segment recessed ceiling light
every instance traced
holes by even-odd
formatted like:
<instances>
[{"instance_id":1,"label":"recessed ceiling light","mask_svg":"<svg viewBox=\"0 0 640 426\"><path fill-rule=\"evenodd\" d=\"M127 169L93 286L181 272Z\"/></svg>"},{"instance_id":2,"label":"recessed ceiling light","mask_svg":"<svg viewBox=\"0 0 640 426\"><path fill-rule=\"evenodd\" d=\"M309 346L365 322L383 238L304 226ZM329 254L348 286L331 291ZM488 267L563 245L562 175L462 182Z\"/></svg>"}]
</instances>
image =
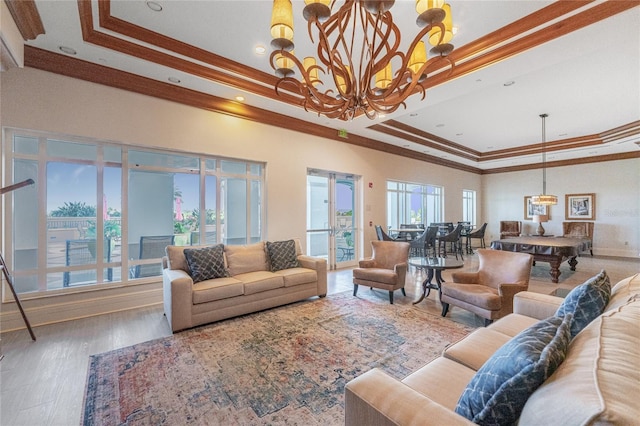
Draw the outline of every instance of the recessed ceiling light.
<instances>
[{"instance_id":1,"label":"recessed ceiling light","mask_svg":"<svg viewBox=\"0 0 640 426\"><path fill-rule=\"evenodd\" d=\"M511 86L515 84L515 81L508 81L504 83L503 86L507 87Z\"/></svg>"},{"instance_id":2,"label":"recessed ceiling light","mask_svg":"<svg viewBox=\"0 0 640 426\"><path fill-rule=\"evenodd\" d=\"M181 82L181 80L179 78L175 77L169 77L168 80L169 81L173 83L176 83L177 84Z\"/></svg>"},{"instance_id":3,"label":"recessed ceiling light","mask_svg":"<svg viewBox=\"0 0 640 426\"><path fill-rule=\"evenodd\" d=\"M245 101L245 98L243 96L239 95L234 98L239 102L241 102Z\"/></svg>"},{"instance_id":4,"label":"recessed ceiling light","mask_svg":"<svg viewBox=\"0 0 640 426\"><path fill-rule=\"evenodd\" d=\"M445 126L444 124L437 124L436 126L437 128L441 128Z\"/></svg>"},{"instance_id":5,"label":"recessed ceiling light","mask_svg":"<svg viewBox=\"0 0 640 426\"><path fill-rule=\"evenodd\" d=\"M493 146L487 146L486 150L487 149L492 149L495 147Z\"/></svg>"},{"instance_id":6,"label":"recessed ceiling light","mask_svg":"<svg viewBox=\"0 0 640 426\"><path fill-rule=\"evenodd\" d=\"M259 55L264 55L266 52L266 48L262 45L258 45L254 48L254 52Z\"/></svg>"},{"instance_id":7,"label":"recessed ceiling light","mask_svg":"<svg viewBox=\"0 0 640 426\"><path fill-rule=\"evenodd\" d=\"M418 113L412 113L411 112L410 117L414 117L418 116Z\"/></svg>"},{"instance_id":8,"label":"recessed ceiling light","mask_svg":"<svg viewBox=\"0 0 640 426\"><path fill-rule=\"evenodd\" d=\"M456 136L461 136L464 134L462 133L456 133Z\"/></svg>"},{"instance_id":9,"label":"recessed ceiling light","mask_svg":"<svg viewBox=\"0 0 640 426\"><path fill-rule=\"evenodd\" d=\"M482 79L476 79L475 82L480 83L478 82L482 82Z\"/></svg>"},{"instance_id":10,"label":"recessed ceiling light","mask_svg":"<svg viewBox=\"0 0 640 426\"><path fill-rule=\"evenodd\" d=\"M560 137L566 136L569 134L567 133L563 133L558 135Z\"/></svg>"},{"instance_id":11,"label":"recessed ceiling light","mask_svg":"<svg viewBox=\"0 0 640 426\"><path fill-rule=\"evenodd\" d=\"M163 7L158 3L154 1L147 1L146 4L149 8L150 9L155 12L159 12L163 10Z\"/></svg>"},{"instance_id":12,"label":"recessed ceiling light","mask_svg":"<svg viewBox=\"0 0 640 426\"><path fill-rule=\"evenodd\" d=\"M410 145L407 144L403 145L403 147L408 148L409 146Z\"/></svg>"},{"instance_id":13,"label":"recessed ceiling light","mask_svg":"<svg viewBox=\"0 0 640 426\"><path fill-rule=\"evenodd\" d=\"M74 49L66 46L59 46L59 50L63 52L64 53L71 55L76 55L77 53L78 52Z\"/></svg>"}]
</instances>

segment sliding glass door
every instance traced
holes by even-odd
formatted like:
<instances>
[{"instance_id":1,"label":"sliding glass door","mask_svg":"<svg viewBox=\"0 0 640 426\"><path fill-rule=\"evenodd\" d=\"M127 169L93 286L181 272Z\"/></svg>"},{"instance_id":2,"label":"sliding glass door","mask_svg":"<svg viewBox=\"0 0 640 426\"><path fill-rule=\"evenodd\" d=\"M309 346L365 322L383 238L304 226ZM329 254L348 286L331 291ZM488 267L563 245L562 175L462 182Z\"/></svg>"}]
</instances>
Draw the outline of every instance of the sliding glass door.
<instances>
[{"instance_id":1,"label":"sliding glass door","mask_svg":"<svg viewBox=\"0 0 640 426\"><path fill-rule=\"evenodd\" d=\"M308 172L307 181L307 246L309 255L327 258L329 268L334 269L352 266L356 265L358 249L359 231L357 226L356 191L356 179L351 175L313 170Z\"/></svg>"}]
</instances>

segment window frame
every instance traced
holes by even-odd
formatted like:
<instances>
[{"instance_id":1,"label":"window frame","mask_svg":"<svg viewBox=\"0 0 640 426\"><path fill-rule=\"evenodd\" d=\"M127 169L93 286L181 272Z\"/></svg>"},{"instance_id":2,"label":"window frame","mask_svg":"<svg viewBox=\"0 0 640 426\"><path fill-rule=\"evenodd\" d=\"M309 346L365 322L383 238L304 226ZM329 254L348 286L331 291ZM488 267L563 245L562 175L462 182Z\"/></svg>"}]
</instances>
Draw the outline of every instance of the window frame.
<instances>
[{"instance_id":1,"label":"window frame","mask_svg":"<svg viewBox=\"0 0 640 426\"><path fill-rule=\"evenodd\" d=\"M128 272L132 266L155 262L146 260L134 261L128 249L129 236L134 230L129 223L129 178L131 170L179 174L194 174L198 176L199 187L197 204L200 212L206 212L206 181L215 183L216 244L222 242L220 186L225 178L240 178L245 180L246 198L246 231L243 244L248 244L254 239L264 240L266 236L266 163L262 162L185 151L155 148L47 132L5 127L3 131L4 167L3 181L8 185L14 183L14 163L25 160L37 164L35 203L37 207L36 241L37 259L28 269L15 270L14 265L17 232L13 229L14 194L8 194L4 199L3 211L5 218L1 232L4 236L2 252L16 282L27 275L38 282L25 292L16 287L22 299L38 298L60 293L97 290L125 285L134 285L157 281L160 275L144 279L131 279ZM47 265L47 220L49 216L47 205L47 164L52 161L66 163L96 166L96 188L95 223L96 229L104 229L104 220L102 199L104 192L104 170L108 167L120 167L121 185L121 258L119 262L108 262L103 255L104 232L96 232L95 263L78 266ZM137 165L128 161L131 150L162 155L198 158L198 169L160 165ZM96 147L97 154L94 160L50 155L47 151L47 141L59 141ZM95 271L96 282L84 285L52 289L50 275L87 269ZM245 165L245 173L227 173L222 171L223 162L233 162ZM37 152L33 152L34 145L20 153L20 147L13 142L20 138L29 138L37 141ZM104 160L105 147L116 147L121 153L120 162ZM106 281L107 268L122 268L119 281ZM201 213L197 228L201 238L206 237L207 217ZM2 299L5 303L10 297L3 291ZM252 224L252 220L257 220L258 224ZM211 175L215 179L205 179ZM215 164L215 168L207 167Z\"/></svg>"}]
</instances>

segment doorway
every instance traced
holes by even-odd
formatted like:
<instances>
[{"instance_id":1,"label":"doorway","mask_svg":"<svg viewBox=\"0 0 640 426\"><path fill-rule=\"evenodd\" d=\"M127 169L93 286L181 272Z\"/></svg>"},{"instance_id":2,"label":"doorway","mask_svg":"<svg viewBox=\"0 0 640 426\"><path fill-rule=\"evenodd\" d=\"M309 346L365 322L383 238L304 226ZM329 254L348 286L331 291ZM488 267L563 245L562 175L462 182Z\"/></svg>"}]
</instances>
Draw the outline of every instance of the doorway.
<instances>
[{"instance_id":1,"label":"doorway","mask_svg":"<svg viewBox=\"0 0 640 426\"><path fill-rule=\"evenodd\" d=\"M355 266L357 262L359 250L359 233L356 197L358 180L353 175L314 170L309 170L307 177L307 245L308 255L326 258L330 270Z\"/></svg>"}]
</instances>

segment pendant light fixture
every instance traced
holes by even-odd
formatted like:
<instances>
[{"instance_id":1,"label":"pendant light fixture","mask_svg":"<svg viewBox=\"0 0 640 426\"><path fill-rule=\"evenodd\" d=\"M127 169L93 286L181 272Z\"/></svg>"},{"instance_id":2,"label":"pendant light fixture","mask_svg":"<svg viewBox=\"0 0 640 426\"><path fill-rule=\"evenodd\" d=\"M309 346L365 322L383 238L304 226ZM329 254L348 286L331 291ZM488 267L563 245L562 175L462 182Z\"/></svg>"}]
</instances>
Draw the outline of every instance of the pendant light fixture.
<instances>
[{"instance_id":1,"label":"pendant light fixture","mask_svg":"<svg viewBox=\"0 0 640 426\"><path fill-rule=\"evenodd\" d=\"M308 56L301 60L294 55L293 7L291 0L274 0L271 23L272 47L271 64L279 78L275 88L278 95L282 91L291 92L298 96L304 109L327 117L348 120L363 115L373 119L406 106L405 101L410 95L421 94L424 99L426 87L422 84L429 73L451 72L455 64L447 57L455 47L450 43L453 36L453 26L450 5L443 0L415 0L417 35L409 37L410 28L402 28L406 46L401 49L401 32L390 11L396 0L306 0L302 14L307 23L307 31L310 39L317 47L315 56ZM427 55L426 41L433 47L429 50L431 57Z\"/></svg>"},{"instance_id":2,"label":"pendant light fixture","mask_svg":"<svg viewBox=\"0 0 640 426\"><path fill-rule=\"evenodd\" d=\"M542 194L538 195L533 195L531 198L531 203L535 205L556 205L558 201L557 195L550 195L546 194L546 132L545 121L549 114L541 114L540 116L542 119L542 157L543 179L543 189Z\"/></svg>"}]
</instances>

